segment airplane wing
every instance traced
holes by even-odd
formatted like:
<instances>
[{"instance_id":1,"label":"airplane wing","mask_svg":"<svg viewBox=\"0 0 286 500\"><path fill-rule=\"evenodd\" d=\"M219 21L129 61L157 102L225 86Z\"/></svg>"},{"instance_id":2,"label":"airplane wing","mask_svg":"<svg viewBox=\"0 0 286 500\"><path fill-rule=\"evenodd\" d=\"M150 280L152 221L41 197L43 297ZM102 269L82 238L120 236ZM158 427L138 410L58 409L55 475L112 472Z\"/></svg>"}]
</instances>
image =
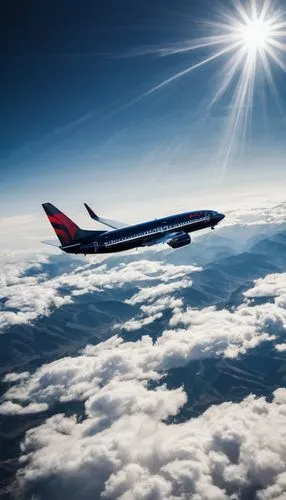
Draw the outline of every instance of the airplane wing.
<instances>
[{"instance_id":1,"label":"airplane wing","mask_svg":"<svg viewBox=\"0 0 286 500\"><path fill-rule=\"evenodd\" d=\"M148 241L142 246L153 246L153 245L166 243L169 244L173 239L182 235L182 234L186 234L181 231L174 232L166 233L162 235L155 237L154 238L154 239Z\"/></svg>"},{"instance_id":2,"label":"airplane wing","mask_svg":"<svg viewBox=\"0 0 286 500\"><path fill-rule=\"evenodd\" d=\"M85 203L84 202L85 207L91 218L113 229L118 229L123 228L128 226L128 224L117 221L112 220L100 217L94 213L92 209Z\"/></svg>"}]
</instances>

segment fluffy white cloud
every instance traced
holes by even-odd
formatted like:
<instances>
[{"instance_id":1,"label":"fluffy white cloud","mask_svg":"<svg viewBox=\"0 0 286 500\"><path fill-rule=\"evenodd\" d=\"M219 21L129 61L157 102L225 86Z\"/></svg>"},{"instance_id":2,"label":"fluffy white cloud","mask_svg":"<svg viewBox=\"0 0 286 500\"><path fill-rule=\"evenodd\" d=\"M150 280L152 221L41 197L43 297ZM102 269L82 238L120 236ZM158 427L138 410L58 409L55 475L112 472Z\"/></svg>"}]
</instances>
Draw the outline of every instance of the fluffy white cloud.
<instances>
[{"instance_id":1,"label":"fluffy white cloud","mask_svg":"<svg viewBox=\"0 0 286 500\"><path fill-rule=\"evenodd\" d=\"M48 280L45 274L41 272L43 264L49 263L45 255L34 255L21 261L12 259L3 266L0 279L0 294L5 298L5 302L0 313L0 330L9 325L25 323L35 320L39 316L44 316L49 314L51 309L59 307L71 301L71 299L68 295L64 297L57 294L58 286L54 280ZM33 270L33 275L28 274Z\"/></svg>"},{"instance_id":2,"label":"fluffy white cloud","mask_svg":"<svg viewBox=\"0 0 286 500\"><path fill-rule=\"evenodd\" d=\"M177 299L171 296L167 296L165 297L160 298L154 303L152 303L147 305L143 305L139 308L146 314L155 314L161 312L166 309L175 309L175 310L183 307L183 301L181 298L177 298Z\"/></svg>"},{"instance_id":3,"label":"fluffy white cloud","mask_svg":"<svg viewBox=\"0 0 286 500\"><path fill-rule=\"evenodd\" d=\"M282 330L286 332L286 273L279 274L271 274L263 278L256 280L253 287L244 293L244 296L251 301L256 298L264 298L273 297L273 303L266 303L260 306L255 306L251 308L256 314L258 319L263 321L269 325L279 325ZM286 350L286 343L280 343L275 346L277 351L282 352Z\"/></svg>"},{"instance_id":4,"label":"fluffy white cloud","mask_svg":"<svg viewBox=\"0 0 286 500\"><path fill-rule=\"evenodd\" d=\"M197 266L177 266L157 261L140 260L140 261L131 262L126 264L119 264L112 266L106 264L96 267L93 264L82 267L73 273L60 276L57 281L62 285L81 290L84 293L101 289L104 287L109 288L122 286L127 283L132 283L137 284L144 281L162 281L164 286L174 286L171 284L164 285L164 282L185 277L186 275L200 270Z\"/></svg>"},{"instance_id":5,"label":"fluffy white cloud","mask_svg":"<svg viewBox=\"0 0 286 500\"><path fill-rule=\"evenodd\" d=\"M282 273L280 274L272 274L268 275L264 278L261 278L255 281L254 287L250 289L244 293L245 297L251 298L260 297L275 297L283 295L281 294L286 294L286 273Z\"/></svg>"},{"instance_id":6,"label":"fluffy white cloud","mask_svg":"<svg viewBox=\"0 0 286 500\"><path fill-rule=\"evenodd\" d=\"M172 290L186 284L187 280L182 278L187 274L200 270L197 266L177 266L156 261L142 260L125 264L117 264L113 265L102 264L96 265L92 263L85 265L80 265L72 272L62 274L54 278L50 278L41 271L43 264L49 263L45 256L32 258L22 263L8 263L4 268L0 280L0 296L5 297L5 303L0 313L0 329L14 324L27 323L34 321L37 317L49 315L53 309L72 302L77 295L93 292L115 287L121 287L132 282L135 286L144 282L161 281L157 291L151 292L156 296L164 293L164 288ZM174 286L174 280L182 279L182 285L178 280ZM28 274L31 270L35 271L32 276ZM63 288L69 291L62 292ZM159 287L163 287L162 292Z\"/></svg>"},{"instance_id":7,"label":"fluffy white cloud","mask_svg":"<svg viewBox=\"0 0 286 500\"><path fill-rule=\"evenodd\" d=\"M166 309L170 309L172 314L169 324L170 329L166 330L154 345L163 352L165 361L169 358L181 363L190 359L213 356L222 354L230 358L234 358L255 347L262 342L275 339L275 334L286 328L286 305L285 274L275 274L256 281L254 287L244 293L247 300L237 307L231 310L225 309L218 309L214 306L202 309L195 309L191 307L184 307L181 299L177 299L167 294L176 290L176 282L159 286L160 293L156 294L156 287L146 287L141 290L128 301L130 303L141 304L141 315L120 325L115 325L121 329L135 330L158 319L160 313ZM273 303L267 302L263 304L254 305L248 300L263 293L274 296ZM180 286L189 286L183 281ZM165 292L166 296L159 296Z\"/></svg>"},{"instance_id":8,"label":"fluffy white cloud","mask_svg":"<svg viewBox=\"0 0 286 500\"><path fill-rule=\"evenodd\" d=\"M30 375L29 372L24 372L20 373L9 373L4 376L3 381L6 382L19 382L17 381L28 379Z\"/></svg>"},{"instance_id":9,"label":"fluffy white cloud","mask_svg":"<svg viewBox=\"0 0 286 500\"><path fill-rule=\"evenodd\" d=\"M167 397L156 404L150 395L149 401L140 394L130 399L128 388L126 400L111 393L104 402L96 400L93 414L80 423L73 417L57 415L47 420L45 424L29 431L22 446L23 455L21 460L23 468L19 475L20 487L28 492L44 488L47 495L56 499L84 493L85 499L103 498L128 500L139 499L175 500L190 498L201 500L241 498L251 492L252 498L263 500L285 497L286 491L285 473L286 457L286 392L284 388L275 392L273 402L250 396L239 404L225 403L208 409L202 416L180 424L169 424L162 422L162 407L171 412L183 402L176 394L169 393L169 399L175 399L171 408ZM112 416L109 425L98 426L97 412Z\"/></svg>"},{"instance_id":10,"label":"fluffy white cloud","mask_svg":"<svg viewBox=\"0 0 286 500\"><path fill-rule=\"evenodd\" d=\"M53 308L57 308L72 301L69 295L64 296L58 295L57 291L59 287L55 280L46 280L45 274L39 274L36 276L22 276L22 272L18 267L17 274L10 273L2 275L2 280L7 282L1 285L0 293L6 298L5 303L5 309L0 312L0 329L15 324L27 323L33 321L39 316L45 316L49 314Z\"/></svg>"},{"instance_id":11,"label":"fluffy white cloud","mask_svg":"<svg viewBox=\"0 0 286 500\"><path fill-rule=\"evenodd\" d=\"M241 354L245 354L246 351L255 347L263 341L275 340L275 335L267 333L267 329L273 324L272 332L275 333L282 322L284 324L286 317L286 311L275 304L267 304L263 306L250 307L245 303L236 309L231 311L224 309L218 310L214 307L210 307L202 310L198 310L190 308L183 310L176 310L170 321L170 326L176 326L183 325L184 329L170 331L169 335L180 332L182 336L185 335L185 340L189 345L192 338L193 346L200 349L201 356L208 356L222 354L230 358L234 358Z\"/></svg>"},{"instance_id":12,"label":"fluffy white cloud","mask_svg":"<svg viewBox=\"0 0 286 500\"><path fill-rule=\"evenodd\" d=\"M157 320L162 318L162 312L157 312L159 313L138 318L134 318L125 322L123 325L118 324L114 325L114 329L120 329L128 331L133 331L141 329L141 328L150 324Z\"/></svg>"},{"instance_id":13,"label":"fluffy white cloud","mask_svg":"<svg viewBox=\"0 0 286 500\"><path fill-rule=\"evenodd\" d=\"M223 355L230 358L234 358L264 341L274 340L277 327L286 326L286 309L277 296L274 302L253 306L246 301L234 310L221 310L211 307L200 310L189 308L184 309L179 307L181 303L173 302L174 307L170 322L170 329L166 329L155 342L147 335L134 342L124 342L122 338L115 336L95 346L87 346L78 357L71 358L67 357L41 367L31 377L17 375L14 380L16 384L9 389L4 397L7 400L14 400L18 403L22 402L49 403L57 399L64 401L75 399L85 399L94 391L102 389L103 384L108 384L115 376L117 381L158 379L165 370L183 365L194 359L199 359ZM136 318L127 324L126 328L131 330L136 328L132 321L136 322ZM146 316L146 321L155 320L153 316ZM13 382L12 374L5 381ZM160 306L163 298L159 297ZM162 312L157 312L159 319ZM142 324L142 317L137 320ZM168 301L162 304L165 308Z\"/></svg>"},{"instance_id":14,"label":"fluffy white cloud","mask_svg":"<svg viewBox=\"0 0 286 500\"><path fill-rule=\"evenodd\" d=\"M162 283L153 287L146 287L142 289L135 295L131 299L126 302L132 305L148 302L152 302L157 298L163 295L167 295L168 294L184 288L190 287L193 283L189 280L185 279L180 282L176 281L168 284Z\"/></svg>"},{"instance_id":15,"label":"fluffy white cloud","mask_svg":"<svg viewBox=\"0 0 286 500\"><path fill-rule=\"evenodd\" d=\"M189 360L219 355L234 357L273 337L266 332L270 325L280 324L285 318L285 308L278 294L272 303L253 305L247 300L234 310L217 310L213 307L200 310L182 307L182 302L169 296L169 289L163 288L163 294L146 294L150 299L143 307L158 307L156 314L161 314L160 308L170 307L172 314L170 325L155 342L148 335L135 342L124 342L118 335L96 346L87 346L77 357L67 357L42 366L33 375L6 375L5 382L12 384L5 394L0 410L2 414L39 412L58 402L81 400L85 408L85 420L57 414L38 427L27 432L22 448L22 470L18 473L19 488L30 494L43 488L47 497L66 499L72 494L84 494L86 500L98 498L129 500L176 500L190 498L198 500L239 498L250 493L256 500L282 499L286 494L284 473L286 464L286 389L277 389L272 402L251 395L239 404L227 403L212 407L199 417L180 424L168 424L166 419L177 414L187 400L183 389L169 390L164 386L154 387L149 381L159 381L165 371L173 367L185 365Z\"/></svg>"},{"instance_id":16,"label":"fluffy white cloud","mask_svg":"<svg viewBox=\"0 0 286 500\"><path fill-rule=\"evenodd\" d=\"M122 324L118 324L114 325L114 329L118 329L130 331L138 330L144 326L150 324L159 319L163 316L163 311L168 310L176 310L183 307L183 300L179 298L177 299L171 296L167 296L165 297L161 297L156 300L154 296L153 300L156 301L148 305L141 305L140 308L143 314L142 316L129 320ZM180 288L180 286L175 288L176 290ZM140 293L135 295L138 297Z\"/></svg>"},{"instance_id":17,"label":"fluffy white cloud","mask_svg":"<svg viewBox=\"0 0 286 500\"><path fill-rule=\"evenodd\" d=\"M268 202L264 201L261 207L257 206L257 200L256 202L256 206L244 208L246 206L242 205L228 211L226 221L225 219L224 225L244 224L251 225L262 225L267 224L271 225L276 224L285 224L285 212L286 204L284 200L279 203L273 206L273 202L269 201Z\"/></svg>"},{"instance_id":18,"label":"fluffy white cloud","mask_svg":"<svg viewBox=\"0 0 286 500\"><path fill-rule=\"evenodd\" d=\"M118 329L130 331L138 330L144 326L150 324L159 319L163 316L163 311L168 310L175 310L183 306L183 299L173 297L167 294L173 293L188 287L192 286L192 281L185 279L184 280L172 282L167 284L163 283L153 287L147 287L143 288L130 299L125 301L127 304L134 305L141 304L140 309L143 314L139 317L133 318L122 324L118 324L114 325L114 329Z\"/></svg>"},{"instance_id":19,"label":"fluffy white cloud","mask_svg":"<svg viewBox=\"0 0 286 500\"><path fill-rule=\"evenodd\" d=\"M280 343L282 344L277 344L275 347L277 351L281 352L285 352L286 350L286 343Z\"/></svg>"},{"instance_id":20,"label":"fluffy white cloud","mask_svg":"<svg viewBox=\"0 0 286 500\"><path fill-rule=\"evenodd\" d=\"M0 414L5 415L15 415L32 414L44 411L48 408L48 405L45 403L40 404L36 403L32 403L27 405L28 406L23 406L16 403L14 403L10 401L7 401L0 405Z\"/></svg>"}]
</instances>

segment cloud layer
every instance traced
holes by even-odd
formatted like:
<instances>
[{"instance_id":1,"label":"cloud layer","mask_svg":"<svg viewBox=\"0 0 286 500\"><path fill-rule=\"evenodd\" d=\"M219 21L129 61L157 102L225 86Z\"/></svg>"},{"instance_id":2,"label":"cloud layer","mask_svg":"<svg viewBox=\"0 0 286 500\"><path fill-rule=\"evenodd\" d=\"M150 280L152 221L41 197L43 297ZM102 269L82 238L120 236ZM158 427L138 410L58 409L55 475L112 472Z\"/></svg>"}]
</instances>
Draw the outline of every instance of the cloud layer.
<instances>
[{"instance_id":1,"label":"cloud layer","mask_svg":"<svg viewBox=\"0 0 286 500\"><path fill-rule=\"evenodd\" d=\"M188 399L182 387L171 391L159 381L166 370L186 364L190 360L221 355L233 358L262 342L275 338L266 331L271 326L285 322L285 310L281 285L282 275L276 274L255 282L253 287L245 293L246 301L232 311L217 310L213 307L200 310L182 307L180 302L173 310L169 326L155 342L148 335L135 342L124 342L122 338L115 336L96 346L87 346L77 357L67 357L42 366L33 374L9 374L5 380L11 385L0 408L2 414L19 414L40 412L55 404L79 400L85 404L84 420L57 414L38 427L27 432L22 448L21 469L18 475L18 488L26 493L41 492L42 498L68 498L83 491L86 499L102 498L127 500L140 499L185 499L191 497L197 500L240 498L249 495L260 500L282 499L286 492L285 472L286 458L286 389L275 390L273 402L250 396L240 403L226 403L210 408L200 417L178 424L168 423L168 418L176 416ZM269 283L276 296L273 302L254 305L250 301ZM162 296L155 294L147 286L144 296L154 307L163 300ZM171 292L170 288L163 288L165 300ZM134 297L141 304L139 291Z\"/></svg>"},{"instance_id":2,"label":"cloud layer","mask_svg":"<svg viewBox=\"0 0 286 500\"><path fill-rule=\"evenodd\" d=\"M46 273L45 260L41 257L19 265L7 267L2 275L2 294L5 298L1 313L3 332L8 325L31 322L40 316L49 315L56 308L77 300L78 296L92 292L100 293L119 288L129 291L126 301L134 315L125 322L117 323L110 332L111 338L97 345L88 346L74 357L66 357L43 365L34 372L12 373L6 375L7 391L0 406L2 416L35 414L37 418L68 408L67 415L58 413L27 432L21 447L20 468L15 486L16 497L62 500L76 498L92 499L151 500L225 500L230 499L283 500L286 496L286 389L275 390L272 401L251 395L239 403L226 402L210 408L197 418L182 423L182 416L187 397L184 387L170 389L162 380L169 369L183 366L191 361L215 357L237 358L263 342L276 342L276 356L282 357L285 347L282 334L286 328L286 297L285 274L271 274L258 280L242 295L240 305L224 308L208 307L197 309L186 303L187 291L192 285L192 274L201 270L196 266L173 265L139 256L136 261L128 260L120 264L115 259L101 263L78 264L74 270L51 276ZM123 340L120 336L157 321L156 338L146 335L132 342ZM78 415L70 416L72 401L79 401L83 411Z\"/></svg>"},{"instance_id":3,"label":"cloud layer","mask_svg":"<svg viewBox=\"0 0 286 500\"><path fill-rule=\"evenodd\" d=\"M222 354L230 358L234 358L257 346L261 342L275 339L275 334L286 329L286 274L271 274L262 279L256 280L253 287L242 294L247 299L237 307L229 309L218 309L214 306L202 309L184 307L182 299L175 299L172 295L172 288L168 289L168 285L161 286L165 293L164 297L159 297L156 301L156 295L153 295L153 289L144 289L130 299L127 303L144 303L141 307L142 314L118 326L120 329L135 330L140 328L147 322L155 321L160 313L167 308L173 312L169 322L169 328L155 344L173 353L173 359L181 359L181 363L188 360L196 358L209 357ZM273 302L266 302L256 305L251 304L254 298L273 296Z\"/></svg>"},{"instance_id":4,"label":"cloud layer","mask_svg":"<svg viewBox=\"0 0 286 500\"><path fill-rule=\"evenodd\" d=\"M165 288L173 290L191 285L191 280L185 277L201 269L196 266L177 266L157 261L140 260L136 262L130 262L126 264L117 264L113 265L103 264L94 264L80 265L72 272L62 274L50 279L42 269L42 265L48 262L44 256L31 259L27 262L6 264L3 269L0 280L0 296L5 297L5 302L0 313L0 330L12 325L29 323L41 316L48 316L54 309L73 302L77 296L96 291L100 292L106 289L122 287L131 283L135 286L148 282L162 282L158 287L150 288L150 292L158 296L164 294ZM29 271L33 271L32 277Z\"/></svg>"},{"instance_id":5,"label":"cloud layer","mask_svg":"<svg viewBox=\"0 0 286 500\"><path fill-rule=\"evenodd\" d=\"M48 419L46 423L28 432L22 447L23 454L21 461L24 467L18 477L20 490L28 492L41 491L43 499L48 498L62 499L84 494L85 500L100 498L131 500L160 500L193 498L197 500L223 500L248 497L264 500L285 498L286 490L285 472L286 458L286 389L276 390L272 403L250 396L239 404L225 403L208 409L202 416L181 424L165 424L161 419L175 413L184 402L183 391L146 391L131 381L125 387L117 388L90 400L87 410L88 416L83 422L60 414Z\"/></svg>"},{"instance_id":6,"label":"cloud layer","mask_svg":"<svg viewBox=\"0 0 286 500\"><path fill-rule=\"evenodd\" d=\"M66 357L45 365L29 376L26 372L22 374L8 374L5 381L14 384L4 395L5 400L26 405L31 403L42 404L49 404L55 401L70 401L74 399L88 400L92 392L100 391L115 378L117 382L136 380L145 384L147 380L158 380L166 370L187 364L189 361L217 356L234 358L265 341L273 341L281 330L286 328L286 307L284 291L279 284L283 275L269 275L263 280L257 280L253 288L243 294L247 297L259 292L267 283L271 282L271 287L282 294L276 296L273 302L267 302L254 306L249 299L232 310L209 307L200 310L182 306L182 302L167 295L163 298L150 292L153 288L148 287L134 296L136 303L141 293L151 300L151 306L155 309L157 300L160 308L169 306L172 301L174 306L169 325L155 341L147 334L135 342L126 342L117 335L95 346L87 346L77 357ZM161 290L167 293L174 290L167 285ZM0 411L5 413L6 406L0 405ZM155 319L147 315L144 319Z\"/></svg>"}]
</instances>

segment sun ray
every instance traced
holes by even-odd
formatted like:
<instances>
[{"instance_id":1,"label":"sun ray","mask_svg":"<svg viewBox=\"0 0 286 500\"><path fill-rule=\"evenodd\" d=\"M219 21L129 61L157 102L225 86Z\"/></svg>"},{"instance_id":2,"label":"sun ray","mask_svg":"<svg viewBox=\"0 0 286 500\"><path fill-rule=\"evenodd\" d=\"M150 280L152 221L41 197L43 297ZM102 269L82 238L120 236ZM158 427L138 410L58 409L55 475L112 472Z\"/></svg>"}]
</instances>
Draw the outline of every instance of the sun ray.
<instances>
[{"instance_id":1,"label":"sun ray","mask_svg":"<svg viewBox=\"0 0 286 500\"><path fill-rule=\"evenodd\" d=\"M285 52L286 50L286 45L285 43L281 43L281 42L272 38L270 38L268 42L269 44L283 52Z\"/></svg>"},{"instance_id":2,"label":"sun ray","mask_svg":"<svg viewBox=\"0 0 286 500\"><path fill-rule=\"evenodd\" d=\"M241 22L241 21L245 24L247 24L249 20L249 16L246 9L245 9L240 0L235 0L237 1L233 1L233 5L237 11L241 18L240 20L236 20L233 16L232 21L237 22Z\"/></svg>"},{"instance_id":3,"label":"sun ray","mask_svg":"<svg viewBox=\"0 0 286 500\"><path fill-rule=\"evenodd\" d=\"M224 13L224 18L227 19L226 24L219 22L209 23L209 28L215 30L218 37L220 33L225 35L229 42L235 40L240 43L223 68L220 84L209 105L213 106L221 100L237 74L238 78L231 101L225 123L225 127L219 155L222 176L224 176L232 154L237 146L245 142L247 134L252 118L252 111L255 94L255 84L259 69L263 70L268 84L272 93L278 102L279 96L271 69L271 62L273 62L284 71L286 71L286 64L282 57L286 52L286 45L284 41L286 36L286 12L274 11L269 0L258 2L254 0L249 0L248 7L239 0L234 0L233 5L238 18L231 13ZM260 66L257 64L261 61Z\"/></svg>"},{"instance_id":4,"label":"sun ray","mask_svg":"<svg viewBox=\"0 0 286 500\"><path fill-rule=\"evenodd\" d=\"M241 43L237 42L217 52L211 56L191 66L180 72L179 72L158 84L140 96L138 99L141 99L161 89L169 84L174 81L179 79L198 68L210 62L215 60L228 53L236 49Z\"/></svg>"},{"instance_id":5,"label":"sun ray","mask_svg":"<svg viewBox=\"0 0 286 500\"><path fill-rule=\"evenodd\" d=\"M242 137L246 134L243 126L243 122L246 122L249 111L248 107L252 105L252 100L251 96L253 91L255 73L256 57L253 53L249 52L240 75L239 81L235 90L231 105L231 110L227 122L226 132L223 139L222 146L221 175L223 178L233 149L238 131L242 128Z\"/></svg>"},{"instance_id":6,"label":"sun ray","mask_svg":"<svg viewBox=\"0 0 286 500\"><path fill-rule=\"evenodd\" d=\"M284 122L286 120L285 113L283 110L283 103L281 102L281 98L274 80L270 65L269 60L264 52L260 53L262 63L264 68L264 74L267 80L268 84L268 86L275 101L280 114Z\"/></svg>"},{"instance_id":7,"label":"sun ray","mask_svg":"<svg viewBox=\"0 0 286 500\"><path fill-rule=\"evenodd\" d=\"M186 52L197 50L202 48L206 48L211 47L222 44L225 44L227 40L225 35L219 35L221 36L216 36L208 37L201 39L199 42L184 46L165 48L161 49L157 49L157 53L158 52L163 56L167 56L171 55L180 54Z\"/></svg>"},{"instance_id":8,"label":"sun ray","mask_svg":"<svg viewBox=\"0 0 286 500\"><path fill-rule=\"evenodd\" d=\"M254 21L257 21L258 20L258 16L256 0L251 0L251 16Z\"/></svg>"},{"instance_id":9,"label":"sun ray","mask_svg":"<svg viewBox=\"0 0 286 500\"><path fill-rule=\"evenodd\" d=\"M265 55L265 51L261 51L260 54L261 61L264 69L264 73L266 77L270 90L274 92L276 95L277 90L269 62L269 61L266 54Z\"/></svg>"},{"instance_id":10,"label":"sun ray","mask_svg":"<svg viewBox=\"0 0 286 500\"><path fill-rule=\"evenodd\" d=\"M234 54L229 61L225 64L221 73L223 74L221 83L216 92L210 103L210 107L215 105L223 96L231 83L238 69L241 64L244 57L244 49L242 48L239 52Z\"/></svg>"},{"instance_id":11,"label":"sun ray","mask_svg":"<svg viewBox=\"0 0 286 500\"><path fill-rule=\"evenodd\" d=\"M286 64L282 61L277 53L269 46L267 46L266 48L265 46L265 50L276 63L283 71L286 71Z\"/></svg>"},{"instance_id":12,"label":"sun ray","mask_svg":"<svg viewBox=\"0 0 286 500\"><path fill-rule=\"evenodd\" d=\"M205 20L203 24L205 35L200 38L186 41L184 44L149 50L149 53L165 56L174 56L207 49L211 51L210 55L202 59L154 86L127 105L133 104L202 67L216 61L223 61L220 76L220 83L210 100L209 109L219 103L225 96L231 88L233 93L230 104L223 109L230 109L226 116L223 137L219 155L222 175L224 175L230 159L238 144L245 142L248 128L251 122L256 89L256 79L261 70L271 91L278 101L278 93L272 71L272 66L278 66L281 70L286 71L286 62L283 58L286 54L286 10L279 9L271 0L231 0L232 8L223 8L216 20Z\"/></svg>"},{"instance_id":13,"label":"sun ray","mask_svg":"<svg viewBox=\"0 0 286 500\"><path fill-rule=\"evenodd\" d=\"M262 22L263 22L267 21L267 17L270 5L270 1L269 0L265 0L262 5L262 6L260 14L260 18Z\"/></svg>"}]
</instances>

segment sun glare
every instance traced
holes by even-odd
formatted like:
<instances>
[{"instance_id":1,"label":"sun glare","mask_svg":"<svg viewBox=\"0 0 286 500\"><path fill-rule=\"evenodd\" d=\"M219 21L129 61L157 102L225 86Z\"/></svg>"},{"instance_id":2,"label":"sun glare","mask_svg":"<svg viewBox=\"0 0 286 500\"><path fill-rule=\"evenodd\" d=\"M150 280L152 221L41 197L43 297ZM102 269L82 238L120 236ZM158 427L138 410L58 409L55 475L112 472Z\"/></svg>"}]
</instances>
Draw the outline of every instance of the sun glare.
<instances>
[{"instance_id":1,"label":"sun glare","mask_svg":"<svg viewBox=\"0 0 286 500\"><path fill-rule=\"evenodd\" d=\"M219 102L225 96L227 89L232 89L232 97L226 106L229 110L226 118L219 162L221 166L222 176L226 169L231 155L234 151L237 144L241 147L246 136L248 126L251 121L258 72L262 72L273 94L277 97L277 92L274 76L272 72L274 64L286 72L285 56L286 52L286 10L279 10L277 1L265 0L236 0L232 2L232 7L227 6L220 12L213 12L218 20L210 20L205 22L205 32L203 37L179 45L157 50L160 55L165 56L201 50L205 53L208 48L209 54L194 64L168 78L139 97L141 98L147 96L180 78L201 67L217 60L221 60L219 84L210 100L210 107Z\"/></svg>"},{"instance_id":2,"label":"sun glare","mask_svg":"<svg viewBox=\"0 0 286 500\"><path fill-rule=\"evenodd\" d=\"M241 35L247 49L252 50L265 49L267 45L268 41L268 37L270 36L271 32L269 28L268 23L264 22L261 20L250 20L246 25L242 27L241 31Z\"/></svg>"}]
</instances>

